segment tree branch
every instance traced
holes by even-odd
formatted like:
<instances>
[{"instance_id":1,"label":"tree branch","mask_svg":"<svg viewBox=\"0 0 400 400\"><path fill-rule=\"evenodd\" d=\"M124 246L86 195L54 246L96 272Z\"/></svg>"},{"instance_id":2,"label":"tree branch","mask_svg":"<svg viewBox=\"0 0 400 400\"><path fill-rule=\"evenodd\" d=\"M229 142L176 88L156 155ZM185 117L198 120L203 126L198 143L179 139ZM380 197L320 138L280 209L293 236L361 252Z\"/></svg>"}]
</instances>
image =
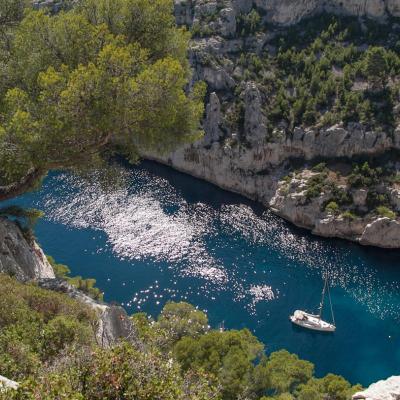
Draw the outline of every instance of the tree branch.
<instances>
[{"instance_id":1,"label":"tree branch","mask_svg":"<svg viewBox=\"0 0 400 400\"><path fill-rule=\"evenodd\" d=\"M0 201L3 201L11 199L23 194L33 188L34 188L38 180L44 176L46 172L41 169L35 169L33 168L24 178L19 181L7 186L0 186Z\"/></svg>"}]
</instances>

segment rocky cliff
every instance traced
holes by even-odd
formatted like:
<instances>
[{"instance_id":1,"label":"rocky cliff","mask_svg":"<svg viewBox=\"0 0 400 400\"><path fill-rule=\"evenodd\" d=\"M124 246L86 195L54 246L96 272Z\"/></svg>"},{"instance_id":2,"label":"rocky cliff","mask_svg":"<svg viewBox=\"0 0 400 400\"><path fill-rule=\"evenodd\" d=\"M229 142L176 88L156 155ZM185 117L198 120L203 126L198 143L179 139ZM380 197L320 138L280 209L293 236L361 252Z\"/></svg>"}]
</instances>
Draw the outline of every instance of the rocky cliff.
<instances>
[{"instance_id":1,"label":"rocky cliff","mask_svg":"<svg viewBox=\"0 0 400 400\"><path fill-rule=\"evenodd\" d=\"M96 335L99 345L106 347L111 345L121 338L126 338L135 339L135 334L134 326L123 308L98 302L88 296L63 280L56 279L53 269L42 250L36 242L31 242L27 240L19 226L14 222L4 218L0 218L0 272L13 276L18 280L22 282L35 281L42 287L46 289L61 292L88 305L98 313L98 323Z\"/></svg>"},{"instance_id":2,"label":"rocky cliff","mask_svg":"<svg viewBox=\"0 0 400 400\"><path fill-rule=\"evenodd\" d=\"M18 280L23 281L51 278L55 277L53 270L42 250L35 242L29 243L23 234L21 230L15 223L4 218L0 218L0 272L15 276Z\"/></svg>"},{"instance_id":3,"label":"rocky cliff","mask_svg":"<svg viewBox=\"0 0 400 400\"><path fill-rule=\"evenodd\" d=\"M217 8L219 6L225 8L224 14L227 20L233 21L233 16L239 12L248 12L252 7L256 7L265 14L266 21L279 25L291 25L299 22L303 19L320 13L327 12L339 15L345 15L383 19L389 16L400 17L400 0L230 0L225 2L216 0L212 1L204 0L175 0L175 4L180 23L190 24L201 14Z\"/></svg>"},{"instance_id":4,"label":"rocky cliff","mask_svg":"<svg viewBox=\"0 0 400 400\"><path fill-rule=\"evenodd\" d=\"M397 212L400 199L398 188L388 179L379 187L374 187L362 205L346 204L342 211L347 211L347 218L340 213L332 213L325 210L329 201L334 200L331 194L322 192L313 199L305 197L306 190L301 190L303 176L288 186L284 178L295 169L303 170L306 176L310 167L320 161L345 163L349 169L355 160L376 158L400 150L400 119L394 116L395 128L377 127L360 121L289 125L288 120L272 120L270 113L274 111L274 100L277 96L274 81L288 78L280 76L274 65L280 41L294 35L306 38L308 34L298 22L321 13L367 18L363 21L352 20L347 23L359 25L364 37L368 36L368 18L374 18L385 29L385 20L400 16L400 0L351 0L347 1L331 0L279 0L217 0L213 1L193 0L189 1L175 0L175 13L179 24L189 26L194 34L190 54L194 80L205 80L209 89L204 122L205 138L191 146L186 146L169 155L155 156L149 153L144 156L167 164L177 169L213 183L225 189L240 193L269 207L280 216L319 235L330 237L339 237L357 241L362 244L390 248L400 248L400 220L392 215L380 215L372 210L372 193L384 200L385 207ZM368 83L363 79L356 78L350 91L357 94L369 91ZM330 74L333 79L344 79L343 65L332 63ZM369 46L361 39L353 39L357 44L356 51L362 54ZM288 88L286 96L297 97L296 89ZM344 184L350 198L354 190L350 184ZM400 166L396 165L391 170L395 176ZM291 31L285 27L293 25L297 31ZM344 41L343 46L352 46L352 42ZM315 62L322 57L321 52L316 55ZM400 106L395 105L394 110L400 111ZM397 29L394 23L390 29ZM264 69L263 63L270 65Z\"/></svg>"}]
</instances>

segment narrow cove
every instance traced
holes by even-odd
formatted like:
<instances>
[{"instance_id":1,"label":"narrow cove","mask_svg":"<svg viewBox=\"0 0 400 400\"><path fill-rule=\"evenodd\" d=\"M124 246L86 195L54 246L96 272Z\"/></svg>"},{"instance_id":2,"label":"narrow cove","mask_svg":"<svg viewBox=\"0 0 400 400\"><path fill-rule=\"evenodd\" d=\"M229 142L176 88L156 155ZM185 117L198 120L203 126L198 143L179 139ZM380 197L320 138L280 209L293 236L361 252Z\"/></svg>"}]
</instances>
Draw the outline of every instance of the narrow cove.
<instances>
[{"instance_id":1,"label":"narrow cove","mask_svg":"<svg viewBox=\"0 0 400 400\"><path fill-rule=\"evenodd\" d=\"M46 180L41 190L18 199L12 203L42 209L47 215L36 225L36 234L43 249L57 261L68 265L74 275L94 278L105 294L105 300L119 302L131 313L143 311L156 316L167 300L189 302L206 311L214 327L223 322L225 327L231 329L248 327L272 351L285 348L316 364L318 376L330 372L340 374L353 383L359 382L366 385L399 372L400 358L400 252L363 247L344 241L317 238L302 230L292 227L257 204L156 163L146 162L137 167L119 166L116 172L120 185L104 191L100 176L95 174L89 181L64 173L53 173ZM319 303L323 283L322 275L328 271L331 278L332 298L336 318L337 332L331 335L312 333L292 327L287 317L298 307L314 312Z\"/></svg>"}]
</instances>

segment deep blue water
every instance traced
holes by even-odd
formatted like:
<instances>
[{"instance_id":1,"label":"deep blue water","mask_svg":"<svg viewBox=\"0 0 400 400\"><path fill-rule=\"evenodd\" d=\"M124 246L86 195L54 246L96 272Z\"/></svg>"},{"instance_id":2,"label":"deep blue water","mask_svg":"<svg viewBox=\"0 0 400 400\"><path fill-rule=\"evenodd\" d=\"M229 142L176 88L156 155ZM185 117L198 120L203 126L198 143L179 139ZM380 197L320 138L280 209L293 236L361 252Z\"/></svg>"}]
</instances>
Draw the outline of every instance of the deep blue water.
<instances>
[{"instance_id":1,"label":"deep blue water","mask_svg":"<svg viewBox=\"0 0 400 400\"><path fill-rule=\"evenodd\" d=\"M41 191L24 196L16 203L45 210L46 216L37 225L36 234L46 253L69 266L73 274L97 278L97 284L105 293L105 300L121 302L130 314L139 310L157 315L167 300L186 300L208 312L211 324L216 326L223 321L226 328L248 327L265 343L268 352L285 348L315 363L318 376L330 372L341 374L354 383L367 384L400 372L400 252L366 248L345 241L317 238L286 223L255 203L154 163L145 162L139 167L131 168L120 166L109 179L117 183L107 190L103 177L94 174L88 181L66 174L52 174L46 180ZM332 295L338 332L330 335L313 333L294 328L287 318L297 308L315 311L320 299L323 273L331 275Z\"/></svg>"}]
</instances>

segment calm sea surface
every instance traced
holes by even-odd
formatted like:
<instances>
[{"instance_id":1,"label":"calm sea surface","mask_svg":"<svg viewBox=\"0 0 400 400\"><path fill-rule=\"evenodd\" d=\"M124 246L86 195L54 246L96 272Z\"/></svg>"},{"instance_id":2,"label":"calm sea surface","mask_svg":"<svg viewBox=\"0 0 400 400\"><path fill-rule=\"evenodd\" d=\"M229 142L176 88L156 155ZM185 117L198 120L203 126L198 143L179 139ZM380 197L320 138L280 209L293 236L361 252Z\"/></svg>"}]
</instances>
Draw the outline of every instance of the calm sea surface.
<instances>
[{"instance_id":1,"label":"calm sea surface","mask_svg":"<svg viewBox=\"0 0 400 400\"><path fill-rule=\"evenodd\" d=\"M46 180L41 191L21 197L16 203L45 210L46 216L37 224L36 233L42 247L60 263L68 264L73 274L97 278L97 284L105 293L105 300L120 302L130 314L141 310L156 316L167 300L187 301L207 311L212 325L217 327L223 320L226 328L248 328L265 343L268 352L285 348L315 363L318 376L330 372L341 374L354 383L359 382L366 385L376 380L400 373L400 252L366 248L345 241L321 239L289 225L255 203L154 163L145 162L139 167L118 166L110 176L92 175L89 180L66 174L52 174ZM320 300L323 273L331 276L332 296L338 332L330 335L313 333L294 328L288 320L288 315L298 308L315 311ZM110 188L104 183L111 180L116 183Z\"/></svg>"}]
</instances>

